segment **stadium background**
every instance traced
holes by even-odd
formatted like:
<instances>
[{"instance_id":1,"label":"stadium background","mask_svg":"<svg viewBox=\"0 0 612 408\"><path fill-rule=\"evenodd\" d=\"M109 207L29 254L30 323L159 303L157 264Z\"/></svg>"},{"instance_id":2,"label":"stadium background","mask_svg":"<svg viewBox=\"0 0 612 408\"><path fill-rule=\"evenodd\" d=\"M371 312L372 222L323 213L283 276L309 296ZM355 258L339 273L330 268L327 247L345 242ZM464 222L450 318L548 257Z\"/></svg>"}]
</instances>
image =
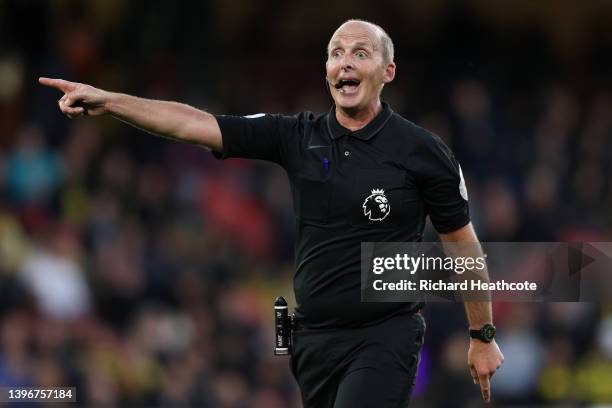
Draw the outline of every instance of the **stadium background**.
<instances>
[{"instance_id":1,"label":"stadium background","mask_svg":"<svg viewBox=\"0 0 612 408\"><path fill-rule=\"evenodd\" d=\"M434 1L322 2L248 1L170 2L1 0L0 7L0 386L75 385L80 401L99 406L300 407L297 389L283 358L272 358L272 300L277 294L291 294L293 220L288 185L280 168L252 161L217 162L203 149L152 137L109 118L68 120L56 108L60 94L36 84L39 75L60 77L146 97L179 100L216 113L245 114L268 112L327 111L331 105L324 86L325 46L334 29L347 18L360 17L382 24L396 45L397 77L383 95L399 113L441 135L455 151L466 175L474 224L482 241L611 241L612 206L612 1ZM492 388L494 404L520 406L612 403L612 309L609 304L559 303L555 304L495 304L495 318L506 363L495 376ZM460 304L427 306L428 332L413 407L471 407L483 404L466 368L466 321Z\"/></svg>"}]
</instances>

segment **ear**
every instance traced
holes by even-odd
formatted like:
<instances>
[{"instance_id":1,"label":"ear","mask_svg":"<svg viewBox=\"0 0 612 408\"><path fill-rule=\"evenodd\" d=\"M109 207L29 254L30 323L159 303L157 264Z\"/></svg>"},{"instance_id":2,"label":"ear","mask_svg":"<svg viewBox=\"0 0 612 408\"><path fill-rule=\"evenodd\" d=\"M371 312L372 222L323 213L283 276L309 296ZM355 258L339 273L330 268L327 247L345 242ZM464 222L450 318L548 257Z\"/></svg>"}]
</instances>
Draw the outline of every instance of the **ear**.
<instances>
[{"instance_id":1,"label":"ear","mask_svg":"<svg viewBox=\"0 0 612 408\"><path fill-rule=\"evenodd\" d=\"M386 84L392 82L395 76L396 66L397 65L393 62L387 64L385 68L385 72L383 78L383 83Z\"/></svg>"}]
</instances>

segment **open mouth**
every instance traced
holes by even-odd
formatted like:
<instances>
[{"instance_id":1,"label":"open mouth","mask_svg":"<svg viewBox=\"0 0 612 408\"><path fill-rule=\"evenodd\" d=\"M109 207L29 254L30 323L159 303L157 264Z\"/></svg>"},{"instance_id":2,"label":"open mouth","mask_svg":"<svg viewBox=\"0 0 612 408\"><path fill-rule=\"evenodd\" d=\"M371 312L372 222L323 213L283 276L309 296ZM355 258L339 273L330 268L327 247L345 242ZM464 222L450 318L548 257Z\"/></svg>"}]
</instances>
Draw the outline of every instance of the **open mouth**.
<instances>
[{"instance_id":1,"label":"open mouth","mask_svg":"<svg viewBox=\"0 0 612 408\"><path fill-rule=\"evenodd\" d=\"M359 86L360 82L359 80L355 79L341 79L333 86L337 89L342 93L352 93L356 92Z\"/></svg>"}]
</instances>

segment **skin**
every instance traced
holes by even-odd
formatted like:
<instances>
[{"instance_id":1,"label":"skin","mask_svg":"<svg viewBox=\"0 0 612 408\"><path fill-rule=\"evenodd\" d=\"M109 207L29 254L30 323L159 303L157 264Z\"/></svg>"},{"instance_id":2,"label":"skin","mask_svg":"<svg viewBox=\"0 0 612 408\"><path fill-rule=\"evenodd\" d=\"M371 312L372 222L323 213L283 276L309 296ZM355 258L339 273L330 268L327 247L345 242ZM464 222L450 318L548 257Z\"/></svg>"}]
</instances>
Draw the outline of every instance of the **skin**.
<instances>
[{"instance_id":1,"label":"skin","mask_svg":"<svg viewBox=\"0 0 612 408\"><path fill-rule=\"evenodd\" d=\"M221 132L217 122L213 115L185 104L175 102L146 99L124 94L106 91L85 84L56 79L41 77L38 83L55 88L64 93L58 102L61 112L72 118L85 115L92 116L98 116L108 114L133 126L153 134L198 145L210 150L221 151L223 147L222 142Z\"/></svg>"},{"instance_id":2,"label":"skin","mask_svg":"<svg viewBox=\"0 0 612 408\"><path fill-rule=\"evenodd\" d=\"M211 150L222 151L223 147L220 128L213 115L182 103L146 99L124 94L106 91L85 84L43 77L38 80L43 85L55 88L64 94L58 101L59 109L69 117L110 115L131 125L153 134L198 145ZM331 95L336 106L336 116L340 125L355 132L370 123L382 110L380 95L385 84L394 80L396 67L394 61L384 61L379 31L374 25L358 21L351 21L340 26L329 41L326 73ZM490 401L490 379L503 362L504 358L496 342L486 343L471 338L468 353L468 366L475 383L480 385L483 398L486 402ZM471 329L478 329L487 323L492 323L491 302L465 302L466 312ZM455 231L440 235L442 242L479 242L471 223ZM338 81L349 78L360 80L359 86L349 92L342 92L334 86ZM452 256L462 256L457 253Z\"/></svg>"},{"instance_id":3,"label":"skin","mask_svg":"<svg viewBox=\"0 0 612 408\"><path fill-rule=\"evenodd\" d=\"M330 92L336 106L336 116L339 123L346 128L355 131L364 127L378 115L382 109L380 97L383 87L394 79L396 66L393 61L384 61L380 41L380 34L377 28L364 22L353 21L341 25L332 36L328 46L328 58L326 64L326 75L328 80ZM351 78L360 80L357 92L343 93L334 86L339 80Z\"/></svg>"},{"instance_id":4,"label":"skin","mask_svg":"<svg viewBox=\"0 0 612 408\"><path fill-rule=\"evenodd\" d=\"M503 363L504 357L495 340L489 343L486 343L479 340L470 338L470 344L468 352L468 366L475 385L479 383L484 402L490 402L491 390L490 380ZM478 330L487 323L492 324L492 311L490 302L473 302L464 302L470 329ZM455 231L440 235L441 243L477 243L479 242L471 222L465 226ZM479 253L473 254L452 253L456 251L456 247L448 246L444 247L449 256L482 256L482 252L479 248ZM473 250L473 246L469 249Z\"/></svg>"}]
</instances>

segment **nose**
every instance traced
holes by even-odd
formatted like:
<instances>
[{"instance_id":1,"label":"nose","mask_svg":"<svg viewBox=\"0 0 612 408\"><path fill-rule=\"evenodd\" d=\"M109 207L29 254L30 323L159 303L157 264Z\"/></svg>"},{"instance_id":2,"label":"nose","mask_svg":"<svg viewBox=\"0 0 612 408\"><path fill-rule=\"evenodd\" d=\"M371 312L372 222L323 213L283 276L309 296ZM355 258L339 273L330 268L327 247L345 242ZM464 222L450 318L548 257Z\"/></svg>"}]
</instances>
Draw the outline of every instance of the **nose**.
<instances>
[{"instance_id":1,"label":"nose","mask_svg":"<svg viewBox=\"0 0 612 408\"><path fill-rule=\"evenodd\" d=\"M342 57L341 64L341 66L342 70L346 71L354 69L354 63L352 58L352 54L351 56L349 52Z\"/></svg>"}]
</instances>

